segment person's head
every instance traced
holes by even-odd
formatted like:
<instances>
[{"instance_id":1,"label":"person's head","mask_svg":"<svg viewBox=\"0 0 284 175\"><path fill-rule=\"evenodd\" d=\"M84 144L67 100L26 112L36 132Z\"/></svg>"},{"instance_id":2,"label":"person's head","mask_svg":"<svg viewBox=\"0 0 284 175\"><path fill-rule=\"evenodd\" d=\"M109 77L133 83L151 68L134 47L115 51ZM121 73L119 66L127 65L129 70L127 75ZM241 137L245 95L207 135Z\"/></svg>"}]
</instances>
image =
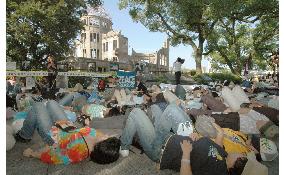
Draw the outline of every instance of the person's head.
<instances>
[{"instance_id":1,"label":"person's head","mask_svg":"<svg viewBox=\"0 0 284 175\"><path fill-rule=\"evenodd\" d=\"M225 79L223 86L229 86L230 82L226 80Z\"/></svg>"},{"instance_id":2,"label":"person's head","mask_svg":"<svg viewBox=\"0 0 284 175\"><path fill-rule=\"evenodd\" d=\"M49 55L47 59L48 63L52 63L54 60L53 56Z\"/></svg>"},{"instance_id":3,"label":"person's head","mask_svg":"<svg viewBox=\"0 0 284 175\"><path fill-rule=\"evenodd\" d=\"M229 170L229 174L234 175L241 175L245 167L248 160L244 155L236 153L229 153L226 160L228 169Z\"/></svg>"},{"instance_id":4,"label":"person's head","mask_svg":"<svg viewBox=\"0 0 284 175\"><path fill-rule=\"evenodd\" d=\"M179 57L178 56L176 61L178 62L181 62L182 59Z\"/></svg>"},{"instance_id":5,"label":"person's head","mask_svg":"<svg viewBox=\"0 0 284 175\"><path fill-rule=\"evenodd\" d=\"M91 152L90 156L90 160L91 160L96 163L101 164L108 164L116 161L119 157L119 151L121 143L119 139L115 137L111 137L98 143L94 146L94 150Z\"/></svg>"},{"instance_id":6,"label":"person's head","mask_svg":"<svg viewBox=\"0 0 284 175\"><path fill-rule=\"evenodd\" d=\"M105 119L107 117L117 116L121 114L120 110L121 109L117 106L109 108L104 112L104 114Z\"/></svg>"}]
</instances>

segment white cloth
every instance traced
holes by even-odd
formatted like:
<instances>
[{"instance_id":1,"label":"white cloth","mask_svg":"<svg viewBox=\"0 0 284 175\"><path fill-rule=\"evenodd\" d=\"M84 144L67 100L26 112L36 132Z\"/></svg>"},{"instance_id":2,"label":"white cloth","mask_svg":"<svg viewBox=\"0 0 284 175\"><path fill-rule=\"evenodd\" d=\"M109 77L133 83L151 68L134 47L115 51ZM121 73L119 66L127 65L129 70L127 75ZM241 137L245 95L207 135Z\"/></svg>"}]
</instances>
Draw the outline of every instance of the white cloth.
<instances>
[{"instance_id":1,"label":"white cloth","mask_svg":"<svg viewBox=\"0 0 284 175\"><path fill-rule=\"evenodd\" d=\"M179 62L174 62L173 67L174 72L182 71L181 70L181 65L183 65Z\"/></svg>"},{"instance_id":2,"label":"white cloth","mask_svg":"<svg viewBox=\"0 0 284 175\"><path fill-rule=\"evenodd\" d=\"M256 122L259 120L269 121L269 119L264 115L257 112L253 110L251 110L246 114L240 114L240 131L246 134L260 134L259 130L257 129Z\"/></svg>"},{"instance_id":3,"label":"white cloth","mask_svg":"<svg viewBox=\"0 0 284 175\"><path fill-rule=\"evenodd\" d=\"M167 88L165 92L163 92L163 95L165 99L168 103L177 102L175 101L179 99L179 98L169 90Z\"/></svg>"},{"instance_id":4,"label":"white cloth","mask_svg":"<svg viewBox=\"0 0 284 175\"><path fill-rule=\"evenodd\" d=\"M232 92L239 101L241 103L250 103L250 101L248 97L245 93L243 89L238 85L236 85L232 90Z\"/></svg>"},{"instance_id":5,"label":"white cloth","mask_svg":"<svg viewBox=\"0 0 284 175\"><path fill-rule=\"evenodd\" d=\"M240 105L242 104L238 99L234 93L233 95L233 93L229 88L225 86L225 88L224 86L221 92L221 96L224 100L224 103L229 105L229 106L233 112L235 112L239 110L240 109Z\"/></svg>"},{"instance_id":6,"label":"white cloth","mask_svg":"<svg viewBox=\"0 0 284 175\"><path fill-rule=\"evenodd\" d=\"M15 138L13 136L13 129L10 125L6 125L6 151L11 150L14 146L16 142Z\"/></svg>"},{"instance_id":7,"label":"white cloth","mask_svg":"<svg viewBox=\"0 0 284 175\"><path fill-rule=\"evenodd\" d=\"M279 111L279 97L278 96L274 96L273 98L268 101L268 106L272 108L278 109Z\"/></svg>"}]
</instances>

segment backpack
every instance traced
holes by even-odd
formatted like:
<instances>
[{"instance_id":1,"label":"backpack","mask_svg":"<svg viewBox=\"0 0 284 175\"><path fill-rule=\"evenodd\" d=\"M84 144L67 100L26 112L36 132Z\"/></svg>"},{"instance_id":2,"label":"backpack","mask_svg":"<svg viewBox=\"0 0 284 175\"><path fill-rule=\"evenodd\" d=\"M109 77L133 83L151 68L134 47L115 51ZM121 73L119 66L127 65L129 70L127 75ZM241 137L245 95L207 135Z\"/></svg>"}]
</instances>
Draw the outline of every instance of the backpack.
<instances>
[{"instance_id":1,"label":"backpack","mask_svg":"<svg viewBox=\"0 0 284 175\"><path fill-rule=\"evenodd\" d=\"M104 91L106 86L106 84L104 80L99 80L98 85L98 90L100 91Z\"/></svg>"}]
</instances>

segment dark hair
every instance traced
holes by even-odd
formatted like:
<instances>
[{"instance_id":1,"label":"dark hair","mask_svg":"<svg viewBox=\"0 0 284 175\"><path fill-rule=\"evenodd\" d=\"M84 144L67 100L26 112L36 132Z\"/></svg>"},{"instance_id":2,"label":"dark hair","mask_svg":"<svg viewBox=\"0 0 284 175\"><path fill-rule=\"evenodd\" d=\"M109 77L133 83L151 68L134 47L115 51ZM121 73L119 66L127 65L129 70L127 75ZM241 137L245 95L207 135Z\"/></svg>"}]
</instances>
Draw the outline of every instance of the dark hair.
<instances>
[{"instance_id":1,"label":"dark hair","mask_svg":"<svg viewBox=\"0 0 284 175\"><path fill-rule=\"evenodd\" d=\"M198 90L200 90L200 87L195 87L193 90L193 91Z\"/></svg>"},{"instance_id":2,"label":"dark hair","mask_svg":"<svg viewBox=\"0 0 284 175\"><path fill-rule=\"evenodd\" d=\"M180 62L182 65L185 61L185 59L181 59L179 56L177 59L177 62Z\"/></svg>"},{"instance_id":3,"label":"dark hair","mask_svg":"<svg viewBox=\"0 0 284 175\"><path fill-rule=\"evenodd\" d=\"M109 111L108 115L106 116L110 117L113 116L117 116L121 114L120 111L119 107L115 106L117 107L112 107Z\"/></svg>"},{"instance_id":4,"label":"dark hair","mask_svg":"<svg viewBox=\"0 0 284 175\"><path fill-rule=\"evenodd\" d=\"M243 103L239 106L242 108L249 108L250 104L251 103Z\"/></svg>"},{"instance_id":5,"label":"dark hair","mask_svg":"<svg viewBox=\"0 0 284 175\"><path fill-rule=\"evenodd\" d=\"M115 137L112 137L98 143L94 146L94 150L91 152L90 156L90 160L91 160L96 163L101 164L108 164L116 161L119 157L119 150L121 143L119 139Z\"/></svg>"},{"instance_id":6,"label":"dark hair","mask_svg":"<svg viewBox=\"0 0 284 175\"><path fill-rule=\"evenodd\" d=\"M163 93L158 93L160 94L157 94L155 103L166 102L165 98L164 97Z\"/></svg>"},{"instance_id":7,"label":"dark hair","mask_svg":"<svg viewBox=\"0 0 284 175\"><path fill-rule=\"evenodd\" d=\"M248 160L246 157L239 157L236 161L233 167L229 169L229 174L232 175L241 175Z\"/></svg>"},{"instance_id":8,"label":"dark hair","mask_svg":"<svg viewBox=\"0 0 284 175\"><path fill-rule=\"evenodd\" d=\"M225 86L229 86L230 82L229 81L225 81L223 85Z\"/></svg>"},{"instance_id":9,"label":"dark hair","mask_svg":"<svg viewBox=\"0 0 284 175\"><path fill-rule=\"evenodd\" d=\"M118 103L116 99L114 100L113 100L108 103L107 103L106 107L109 108L113 108L111 107L115 104L119 104Z\"/></svg>"},{"instance_id":10,"label":"dark hair","mask_svg":"<svg viewBox=\"0 0 284 175\"><path fill-rule=\"evenodd\" d=\"M214 98L219 96L216 92L212 91L212 95Z\"/></svg>"}]
</instances>

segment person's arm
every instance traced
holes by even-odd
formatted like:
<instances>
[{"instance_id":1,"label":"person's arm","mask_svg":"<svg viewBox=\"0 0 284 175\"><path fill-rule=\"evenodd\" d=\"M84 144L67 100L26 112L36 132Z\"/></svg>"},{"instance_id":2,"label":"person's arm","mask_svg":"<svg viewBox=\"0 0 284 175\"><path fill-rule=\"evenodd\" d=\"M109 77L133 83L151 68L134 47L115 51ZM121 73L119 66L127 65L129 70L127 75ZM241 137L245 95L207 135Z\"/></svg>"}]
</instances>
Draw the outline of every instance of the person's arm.
<instances>
[{"instance_id":1,"label":"person's arm","mask_svg":"<svg viewBox=\"0 0 284 175\"><path fill-rule=\"evenodd\" d=\"M40 159L41 158L41 154L49 150L47 149L50 149L49 146L47 146L42 149L35 151L30 148L25 149L23 153L24 156L27 157L31 157Z\"/></svg>"},{"instance_id":2,"label":"person's arm","mask_svg":"<svg viewBox=\"0 0 284 175\"><path fill-rule=\"evenodd\" d=\"M222 147L223 147L224 132L222 128L218 125L215 123L213 123L213 125L216 129L217 131L217 135L215 139L215 143Z\"/></svg>"},{"instance_id":3,"label":"person's arm","mask_svg":"<svg viewBox=\"0 0 284 175\"><path fill-rule=\"evenodd\" d=\"M184 142L180 143L183 153L181 162L180 175L192 175L192 171L190 161L190 154L192 150L192 145L188 140L184 140L182 141Z\"/></svg>"}]
</instances>

